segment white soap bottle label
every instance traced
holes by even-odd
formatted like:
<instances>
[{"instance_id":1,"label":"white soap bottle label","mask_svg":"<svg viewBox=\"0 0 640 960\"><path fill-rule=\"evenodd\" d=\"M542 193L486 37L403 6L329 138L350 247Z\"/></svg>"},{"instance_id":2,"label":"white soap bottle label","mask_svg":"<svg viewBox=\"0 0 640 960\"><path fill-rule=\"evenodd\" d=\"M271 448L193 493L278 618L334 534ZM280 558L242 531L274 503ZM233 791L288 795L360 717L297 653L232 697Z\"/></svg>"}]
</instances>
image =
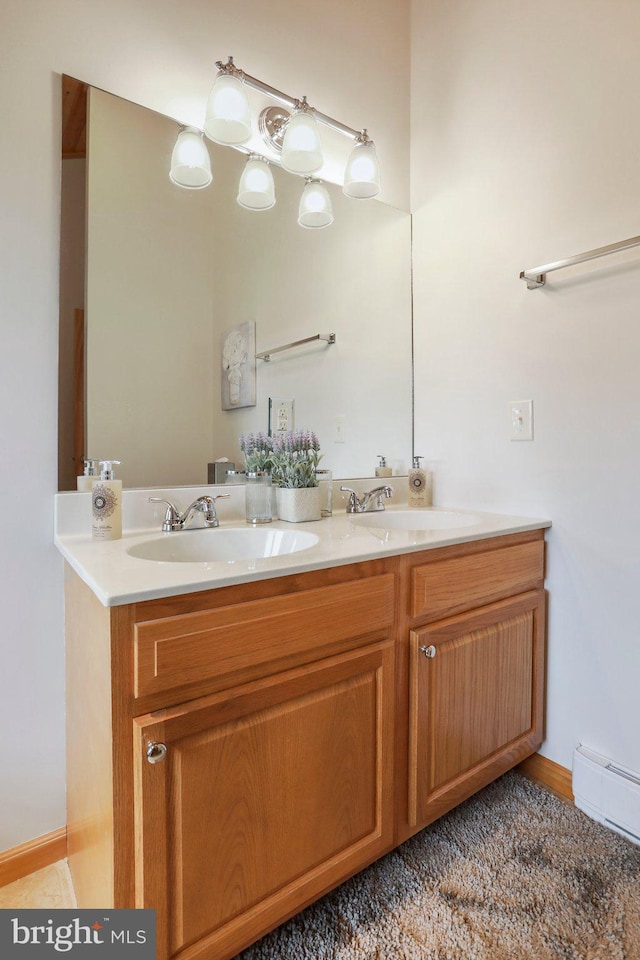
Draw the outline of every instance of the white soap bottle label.
<instances>
[{"instance_id":1,"label":"white soap bottle label","mask_svg":"<svg viewBox=\"0 0 640 960\"><path fill-rule=\"evenodd\" d=\"M414 467L409 471L408 480L408 505L414 507L421 507L432 506L433 502L433 492L432 475L420 467L420 460L424 458L415 456L414 459Z\"/></svg>"},{"instance_id":2,"label":"white soap bottle label","mask_svg":"<svg viewBox=\"0 0 640 960\"><path fill-rule=\"evenodd\" d=\"M120 461L104 461L100 480L94 480L92 488L92 537L97 540L113 540L120 539L122 535L122 481L113 478L112 464Z\"/></svg>"}]
</instances>

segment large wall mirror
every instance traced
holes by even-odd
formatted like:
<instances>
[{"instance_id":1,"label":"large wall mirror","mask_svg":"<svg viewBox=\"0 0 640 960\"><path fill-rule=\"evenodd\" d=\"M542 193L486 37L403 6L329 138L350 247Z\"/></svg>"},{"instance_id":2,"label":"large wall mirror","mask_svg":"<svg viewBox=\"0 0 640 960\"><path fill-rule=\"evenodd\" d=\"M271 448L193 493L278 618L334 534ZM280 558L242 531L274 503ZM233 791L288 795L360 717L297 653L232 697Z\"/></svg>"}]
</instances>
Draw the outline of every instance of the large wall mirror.
<instances>
[{"instance_id":1,"label":"large wall mirror","mask_svg":"<svg viewBox=\"0 0 640 960\"><path fill-rule=\"evenodd\" d=\"M68 146L69 119L64 127L67 145L63 167L60 352L60 489L74 489L78 455L122 460L119 474L128 487L200 484L207 482L207 464L222 457L240 461L239 435L269 428L269 398L293 399L295 427L312 430L320 436L324 465L338 477L372 476L378 454L384 454L398 473L406 471L411 455L411 216L376 200L356 201L345 198L339 187L329 184L335 220L329 228L308 230L296 223L304 180L273 167L277 202L269 211L250 212L236 204L239 179L246 160L240 152L207 141L215 180L204 190L184 190L168 179L171 153L179 129L177 121L97 89L87 89L86 153ZM222 409L223 343L230 330L248 322L255 327L256 353L319 334L336 334L333 346L322 340L255 362L255 406ZM65 103L78 92L67 85ZM245 376L254 376L248 362Z\"/></svg>"}]
</instances>

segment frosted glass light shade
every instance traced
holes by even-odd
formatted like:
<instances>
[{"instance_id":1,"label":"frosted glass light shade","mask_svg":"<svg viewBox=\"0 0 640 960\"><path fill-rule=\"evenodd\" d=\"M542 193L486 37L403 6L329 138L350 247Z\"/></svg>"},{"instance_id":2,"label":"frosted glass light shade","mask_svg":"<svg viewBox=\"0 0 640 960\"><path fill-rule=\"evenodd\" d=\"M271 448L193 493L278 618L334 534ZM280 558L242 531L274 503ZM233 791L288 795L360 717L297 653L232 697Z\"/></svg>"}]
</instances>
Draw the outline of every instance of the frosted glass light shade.
<instances>
[{"instance_id":1,"label":"frosted glass light shade","mask_svg":"<svg viewBox=\"0 0 640 960\"><path fill-rule=\"evenodd\" d=\"M204 131L207 137L216 142L229 145L245 143L251 135L251 117L249 105L242 82L237 76L221 72L216 78L207 102L204 127Z\"/></svg>"},{"instance_id":2,"label":"frosted glass light shade","mask_svg":"<svg viewBox=\"0 0 640 960\"><path fill-rule=\"evenodd\" d=\"M380 180L380 172L375 147L373 141L357 142L350 156L345 170L343 192L347 197L360 199L365 198L372 198L378 195L381 189Z\"/></svg>"},{"instance_id":3,"label":"frosted glass light shade","mask_svg":"<svg viewBox=\"0 0 640 960\"><path fill-rule=\"evenodd\" d=\"M307 228L316 229L328 226L334 221L331 199L326 187L321 181L311 181L306 184L300 201L298 219L299 225Z\"/></svg>"},{"instance_id":4,"label":"frosted glass light shade","mask_svg":"<svg viewBox=\"0 0 640 960\"><path fill-rule=\"evenodd\" d=\"M249 157L240 179L237 198L238 204L245 208L253 210L266 210L272 208L276 203L274 180L269 164L262 159L255 157Z\"/></svg>"},{"instance_id":5,"label":"frosted glass light shade","mask_svg":"<svg viewBox=\"0 0 640 960\"><path fill-rule=\"evenodd\" d=\"M323 160L321 137L316 119L310 112L300 111L293 114L287 123L282 146L281 164L289 172L301 174L312 174L321 168Z\"/></svg>"},{"instance_id":6,"label":"frosted glass light shade","mask_svg":"<svg viewBox=\"0 0 640 960\"><path fill-rule=\"evenodd\" d=\"M179 186L192 189L200 189L209 185L213 179L209 154L201 133L197 128L187 127L179 133L171 156L170 178L172 182Z\"/></svg>"}]
</instances>

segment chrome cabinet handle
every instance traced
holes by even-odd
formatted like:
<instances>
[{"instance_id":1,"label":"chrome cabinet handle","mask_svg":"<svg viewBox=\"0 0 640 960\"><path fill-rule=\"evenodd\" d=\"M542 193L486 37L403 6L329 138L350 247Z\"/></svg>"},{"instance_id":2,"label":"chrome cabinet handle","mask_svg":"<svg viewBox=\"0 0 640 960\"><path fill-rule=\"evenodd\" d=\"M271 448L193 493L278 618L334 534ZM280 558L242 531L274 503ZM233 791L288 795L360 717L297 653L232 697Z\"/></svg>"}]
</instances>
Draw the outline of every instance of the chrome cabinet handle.
<instances>
[{"instance_id":1,"label":"chrome cabinet handle","mask_svg":"<svg viewBox=\"0 0 640 960\"><path fill-rule=\"evenodd\" d=\"M151 764L155 764L161 762L166 757L167 751L167 746L163 743L155 741L148 741L146 752L147 761Z\"/></svg>"},{"instance_id":2,"label":"chrome cabinet handle","mask_svg":"<svg viewBox=\"0 0 640 960\"><path fill-rule=\"evenodd\" d=\"M422 646L419 648L426 658L431 659L435 658L436 654L436 648L433 644L428 646Z\"/></svg>"}]
</instances>

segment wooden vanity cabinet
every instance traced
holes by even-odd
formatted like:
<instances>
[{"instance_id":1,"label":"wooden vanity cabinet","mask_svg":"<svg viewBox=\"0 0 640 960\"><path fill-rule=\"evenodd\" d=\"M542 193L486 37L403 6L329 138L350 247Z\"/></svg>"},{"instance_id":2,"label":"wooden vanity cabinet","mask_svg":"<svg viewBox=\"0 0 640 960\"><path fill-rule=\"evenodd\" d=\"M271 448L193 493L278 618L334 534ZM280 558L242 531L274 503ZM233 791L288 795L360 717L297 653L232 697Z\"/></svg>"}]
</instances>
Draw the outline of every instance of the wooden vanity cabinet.
<instances>
[{"instance_id":1,"label":"wooden vanity cabinet","mask_svg":"<svg viewBox=\"0 0 640 960\"><path fill-rule=\"evenodd\" d=\"M477 542L411 558L409 572L408 646L408 684L407 833L423 827L538 749L543 737L545 594L543 589L544 545L541 530L488 542Z\"/></svg>"},{"instance_id":2,"label":"wooden vanity cabinet","mask_svg":"<svg viewBox=\"0 0 640 960\"><path fill-rule=\"evenodd\" d=\"M152 907L157 910L158 960L226 960L536 750L542 739L544 634L543 531L524 533L182 596L106 608L69 568L66 579L68 790L68 856L80 907Z\"/></svg>"},{"instance_id":3,"label":"wooden vanity cabinet","mask_svg":"<svg viewBox=\"0 0 640 960\"><path fill-rule=\"evenodd\" d=\"M394 636L396 591L394 562L375 562L105 610L74 573L67 576L69 736L69 860L80 906L150 907L157 909L157 959L198 957L225 960L393 847Z\"/></svg>"}]
</instances>

